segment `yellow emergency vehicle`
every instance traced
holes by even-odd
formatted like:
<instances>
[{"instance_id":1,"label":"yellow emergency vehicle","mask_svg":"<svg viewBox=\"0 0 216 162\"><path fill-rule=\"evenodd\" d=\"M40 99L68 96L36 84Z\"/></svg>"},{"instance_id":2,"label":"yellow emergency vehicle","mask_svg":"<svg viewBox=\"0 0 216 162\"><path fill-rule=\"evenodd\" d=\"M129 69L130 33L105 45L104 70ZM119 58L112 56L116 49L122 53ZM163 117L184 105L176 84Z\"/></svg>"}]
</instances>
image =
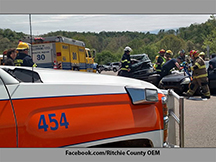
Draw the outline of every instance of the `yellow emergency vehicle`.
<instances>
[{"instance_id":1,"label":"yellow emergency vehicle","mask_svg":"<svg viewBox=\"0 0 216 162\"><path fill-rule=\"evenodd\" d=\"M80 71L84 71L93 72L93 67L94 59L89 48L85 48L85 43L82 41L72 39L61 36L53 36L51 37L36 37L32 39L28 38L22 41L33 44L32 45L30 55L32 55L33 60L37 65L37 67L51 68L60 69L71 70Z\"/></svg>"}]
</instances>

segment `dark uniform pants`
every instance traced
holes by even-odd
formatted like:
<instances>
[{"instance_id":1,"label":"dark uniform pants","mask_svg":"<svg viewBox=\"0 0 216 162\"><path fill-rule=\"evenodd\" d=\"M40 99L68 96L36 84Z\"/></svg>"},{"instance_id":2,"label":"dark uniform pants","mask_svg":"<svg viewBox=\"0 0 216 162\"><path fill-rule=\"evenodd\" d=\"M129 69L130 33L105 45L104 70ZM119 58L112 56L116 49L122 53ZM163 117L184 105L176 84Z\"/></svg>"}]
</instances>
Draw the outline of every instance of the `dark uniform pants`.
<instances>
[{"instance_id":1,"label":"dark uniform pants","mask_svg":"<svg viewBox=\"0 0 216 162\"><path fill-rule=\"evenodd\" d=\"M189 86L189 91L188 89L187 93L189 96L193 96L197 89L201 87L201 92L203 96L210 96L210 92L208 84L208 79L207 77L203 77L201 78L193 79Z\"/></svg>"},{"instance_id":2,"label":"dark uniform pants","mask_svg":"<svg viewBox=\"0 0 216 162\"><path fill-rule=\"evenodd\" d=\"M120 70L118 74L118 76L120 76L129 77L130 75L130 73L128 71L124 70Z\"/></svg>"},{"instance_id":3,"label":"dark uniform pants","mask_svg":"<svg viewBox=\"0 0 216 162\"><path fill-rule=\"evenodd\" d=\"M160 80L164 77L170 73L170 70L166 69L167 68L162 68L160 75L160 79L159 77Z\"/></svg>"}]
</instances>

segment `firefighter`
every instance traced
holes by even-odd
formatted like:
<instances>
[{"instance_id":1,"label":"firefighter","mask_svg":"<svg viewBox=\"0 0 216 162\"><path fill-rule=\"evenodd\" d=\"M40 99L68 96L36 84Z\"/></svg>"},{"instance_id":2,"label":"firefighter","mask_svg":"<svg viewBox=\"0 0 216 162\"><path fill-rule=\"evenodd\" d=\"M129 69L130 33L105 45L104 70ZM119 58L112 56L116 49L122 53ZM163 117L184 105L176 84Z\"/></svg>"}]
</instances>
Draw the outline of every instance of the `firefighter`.
<instances>
[{"instance_id":1,"label":"firefighter","mask_svg":"<svg viewBox=\"0 0 216 162\"><path fill-rule=\"evenodd\" d=\"M204 52L200 52L199 55L205 62L205 53Z\"/></svg>"},{"instance_id":2,"label":"firefighter","mask_svg":"<svg viewBox=\"0 0 216 162\"><path fill-rule=\"evenodd\" d=\"M185 52L183 48L182 50L178 52L178 53L181 58L181 62L182 62L186 61L185 56Z\"/></svg>"},{"instance_id":3,"label":"firefighter","mask_svg":"<svg viewBox=\"0 0 216 162\"><path fill-rule=\"evenodd\" d=\"M126 46L124 50L124 53L121 60L121 68L118 74L119 76L123 76L128 77L130 73L131 69L131 65L130 52L133 50L128 46Z\"/></svg>"},{"instance_id":4,"label":"firefighter","mask_svg":"<svg viewBox=\"0 0 216 162\"><path fill-rule=\"evenodd\" d=\"M201 97L203 98L210 99L210 92L208 84L208 80L207 76L208 76L205 63L203 59L200 57L198 52L194 50L191 50L190 53L191 58L193 61L193 63L191 67L188 68L192 70L192 75L193 79L191 83L189 85L189 89L186 93L187 98L194 95L194 94L198 88L200 89L201 87Z\"/></svg>"},{"instance_id":5,"label":"firefighter","mask_svg":"<svg viewBox=\"0 0 216 162\"><path fill-rule=\"evenodd\" d=\"M165 56L166 62L170 60L171 60L172 55L173 57L173 52L171 50L167 50Z\"/></svg>"},{"instance_id":6,"label":"firefighter","mask_svg":"<svg viewBox=\"0 0 216 162\"><path fill-rule=\"evenodd\" d=\"M156 63L158 59L159 55L158 54L155 58L154 64L153 67L155 71L156 69Z\"/></svg>"},{"instance_id":7,"label":"firefighter","mask_svg":"<svg viewBox=\"0 0 216 162\"><path fill-rule=\"evenodd\" d=\"M161 69L165 62L166 62L166 58L165 60L164 56L166 52L164 49L162 49L157 53L159 53L158 58L156 55L157 59L157 60L155 64L155 68L157 72L157 73L161 73Z\"/></svg>"},{"instance_id":8,"label":"firefighter","mask_svg":"<svg viewBox=\"0 0 216 162\"><path fill-rule=\"evenodd\" d=\"M14 49L9 49L7 52L7 57L4 63L4 65L9 65L14 66L14 60L16 57L17 55L15 47Z\"/></svg>"},{"instance_id":9,"label":"firefighter","mask_svg":"<svg viewBox=\"0 0 216 162\"><path fill-rule=\"evenodd\" d=\"M17 57L15 58L14 63L15 66L22 66L35 67L36 65L36 63L35 65L30 55L28 55L29 47L29 45L27 43L23 42L19 42L19 43L16 50L18 51Z\"/></svg>"},{"instance_id":10,"label":"firefighter","mask_svg":"<svg viewBox=\"0 0 216 162\"><path fill-rule=\"evenodd\" d=\"M165 76L169 74L171 69L175 67L178 67L176 68L180 69L180 65L178 64L177 60L173 58L173 59L170 60L165 63L162 67L159 80L160 80Z\"/></svg>"}]
</instances>

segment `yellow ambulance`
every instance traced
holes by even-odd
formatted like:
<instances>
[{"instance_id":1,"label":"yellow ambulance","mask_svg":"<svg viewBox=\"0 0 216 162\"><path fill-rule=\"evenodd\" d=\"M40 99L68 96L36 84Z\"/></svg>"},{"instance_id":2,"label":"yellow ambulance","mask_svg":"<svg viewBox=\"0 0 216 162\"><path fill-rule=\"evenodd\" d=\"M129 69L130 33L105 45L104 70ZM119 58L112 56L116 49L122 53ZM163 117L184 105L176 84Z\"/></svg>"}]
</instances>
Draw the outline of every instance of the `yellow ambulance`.
<instances>
[{"instance_id":1,"label":"yellow ambulance","mask_svg":"<svg viewBox=\"0 0 216 162\"><path fill-rule=\"evenodd\" d=\"M32 55L33 60L37 65L37 67L49 68L60 69L68 70L83 71L93 72L93 67L94 59L89 48L85 48L85 43L82 41L72 39L61 36L54 36L50 37L34 37L32 40L29 38L22 40L33 45L30 48L30 55Z\"/></svg>"}]
</instances>

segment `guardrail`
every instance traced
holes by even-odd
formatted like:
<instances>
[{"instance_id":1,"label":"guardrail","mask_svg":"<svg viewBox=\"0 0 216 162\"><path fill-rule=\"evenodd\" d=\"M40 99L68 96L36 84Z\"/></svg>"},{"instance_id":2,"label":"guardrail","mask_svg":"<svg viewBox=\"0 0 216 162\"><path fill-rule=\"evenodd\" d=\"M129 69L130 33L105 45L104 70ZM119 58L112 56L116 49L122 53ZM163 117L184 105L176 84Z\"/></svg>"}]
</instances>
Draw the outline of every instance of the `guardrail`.
<instances>
[{"instance_id":1,"label":"guardrail","mask_svg":"<svg viewBox=\"0 0 216 162\"><path fill-rule=\"evenodd\" d=\"M172 147L176 146L176 130L175 123L177 122L179 126L179 145L180 147L184 147L184 97L180 96L177 94L171 89L167 90L169 91L163 91L164 93L167 97L167 104L169 112L169 117L168 134L168 141L170 146ZM177 99L179 103L179 118L175 113L175 99Z\"/></svg>"}]
</instances>

